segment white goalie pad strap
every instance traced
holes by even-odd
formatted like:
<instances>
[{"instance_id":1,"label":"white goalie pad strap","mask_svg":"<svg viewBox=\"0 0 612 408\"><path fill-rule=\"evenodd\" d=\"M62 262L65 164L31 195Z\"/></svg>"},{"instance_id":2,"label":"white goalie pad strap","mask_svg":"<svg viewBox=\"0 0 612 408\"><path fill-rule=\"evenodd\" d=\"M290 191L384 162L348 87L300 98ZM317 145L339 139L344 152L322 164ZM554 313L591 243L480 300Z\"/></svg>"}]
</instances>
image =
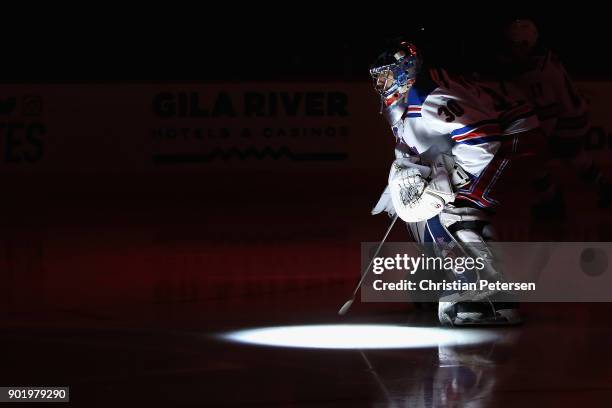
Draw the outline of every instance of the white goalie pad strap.
<instances>
[{"instance_id":1,"label":"white goalie pad strap","mask_svg":"<svg viewBox=\"0 0 612 408\"><path fill-rule=\"evenodd\" d=\"M468 173L459 165L455 161L451 156L447 155L441 155L440 158L444 163L447 171L450 176L450 180L452 185L457 189L465 186L470 183L471 179Z\"/></svg>"},{"instance_id":2,"label":"white goalie pad strap","mask_svg":"<svg viewBox=\"0 0 612 408\"><path fill-rule=\"evenodd\" d=\"M440 222L447 228L454 224L458 222L467 221L480 221L491 222L490 218L487 214L480 210L468 207L463 207L457 208L451 205L446 207L444 211L440 215Z\"/></svg>"},{"instance_id":3,"label":"white goalie pad strap","mask_svg":"<svg viewBox=\"0 0 612 408\"><path fill-rule=\"evenodd\" d=\"M447 203L454 201L455 196L449 178L444 160L441 155L430 168L400 159L394 162L390 176L389 184L392 202L398 216L407 222L420 222L433 217L441 212Z\"/></svg>"},{"instance_id":4,"label":"white goalie pad strap","mask_svg":"<svg viewBox=\"0 0 612 408\"><path fill-rule=\"evenodd\" d=\"M450 174L451 184L456 188L460 188L470 183L471 179L467 172L460 167L459 165L455 164Z\"/></svg>"}]
</instances>

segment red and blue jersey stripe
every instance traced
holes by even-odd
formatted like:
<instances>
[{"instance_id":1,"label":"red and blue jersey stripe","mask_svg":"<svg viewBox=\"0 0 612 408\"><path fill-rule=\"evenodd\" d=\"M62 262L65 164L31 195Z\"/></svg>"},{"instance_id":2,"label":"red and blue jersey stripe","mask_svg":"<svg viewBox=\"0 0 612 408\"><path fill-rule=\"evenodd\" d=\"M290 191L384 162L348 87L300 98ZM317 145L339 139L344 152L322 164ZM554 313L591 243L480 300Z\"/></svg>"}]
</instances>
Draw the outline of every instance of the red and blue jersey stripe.
<instances>
[{"instance_id":1,"label":"red and blue jersey stripe","mask_svg":"<svg viewBox=\"0 0 612 408\"><path fill-rule=\"evenodd\" d=\"M451 132L451 138L456 143L470 144L470 145L486 143L492 141L501 139L502 134L502 130L498 120L484 120L455 130Z\"/></svg>"}]
</instances>

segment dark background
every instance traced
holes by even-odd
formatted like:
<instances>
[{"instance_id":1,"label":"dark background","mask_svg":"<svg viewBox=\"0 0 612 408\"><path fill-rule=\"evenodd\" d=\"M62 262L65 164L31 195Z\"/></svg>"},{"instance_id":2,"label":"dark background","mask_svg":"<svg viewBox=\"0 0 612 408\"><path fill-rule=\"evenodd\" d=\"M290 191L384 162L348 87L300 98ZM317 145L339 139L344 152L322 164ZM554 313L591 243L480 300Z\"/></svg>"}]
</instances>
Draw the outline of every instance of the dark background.
<instances>
[{"instance_id":1,"label":"dark background","mask_svg":"<svg viewBox=\"0 0 612 408\"><path fill-rule=\"evenodd\" d=\"M601 6L556 3L538 11L505 2L435 2L425 6L407 2L337 5L323 4L308 2L228 4L226 10L214 10L208 2L195 5L141 4L129 10L127 4L84 4L50 12L37 5L22 13L4 12L1 25L0 99L43 94L44 108L42 117L3 116L0 148L18 152L29 146L23 130L7 137L8 125L39 122L47 126L45 159L39 165L4 163L0 175L0 330L1 385L71 385L73 402L82 406L245 406L288 406L298 402L367 407L381 397L366 367L354 352L340 354L278 349L244 348L216 341L209 335L237 328L308 323L379 322L405 325L411 315L418 325L437 326L435 312L410 315L410 305L357 303L346 319L335 313L352 291L360 270L360 242L379 240L389 224L387 216L369 214L386 182L394 140L377 111L379 100L368 85L368 68L386 38L423 31L429 55L438 62L467 70L488 58L499 21L513 14L533 14L544 37L577 79L611 79L608 12ZM369 138L332 144L370 157L366 168L359 161L299 162L286 159L243 160L158 168L145 159L155 144L142 136L147 129L167 126L150 112L151 97L165 89L214 95L229 80L240 97L243 83L261 92L347 91L365 114L353 127L372 125L359 131ZM529 319L521 341L497 359L486 346L464 361L495 361L478 364L486 373L474 376L496 382L496 400L513 407L527 399L540 406L585 405L610 400L610 358L600 347L612 337L606 305L523 305ZM386 355L389 363L382 377L408 395L437 379L438 348ZM571 211L567 224L552 225L554 236L573 241L610 241L611 217L594 211L593 197L571 188L566 197L588 211ZM500 228L505 241L531 238L514 218ZM320 126L303 114L294 119L270 117L271 127ZM168 127L198 127L197 119L172 118ZM410 239L398 222L388 241ZM325 137L304 146L329 151ZM470 377L456 379L452 384L474 383ZM265 149L269 142L260 139L257 149ZM597 153L606 154L612 148L605 144ZM244 126L259 126L244 116ZM132 81L144 89L130 91ZM214 148L215 137L203 146ZM332 116L330 124L344 122ZM486 391L487 383L474 386Z\"/></svg>"},{"instance_id":2,"label":"dark background","mask_svg":"<svg viewBox=\"0 0 612 408\"><path fill-rule=\"evenodd\" d=\"M533 18L539 26L542 40L558 53L570 72L578 79L599 79L609 77L612 67L609 51L610 38L608 13L603 6L580 4L525 5L518 3L468 3L444 2L427 4L405 3L388 3L361 5L335 5L300 2L293 4L228 5L226 9L196 8L117 11L110 9L89 11L86 18L68 18L64 21L44 19L36 16L20 25L11 19L3 26L5 41L5 56L0 77L3 81L168 81L263 80L272 81L367 80L367 68L379 52L386 38L402 36L424 40L431 58L446 65L473 68L489 57L501 21L523 16ZM34 34L27 29L31 26L38 27Z\"/></svg>"}]
</instances>

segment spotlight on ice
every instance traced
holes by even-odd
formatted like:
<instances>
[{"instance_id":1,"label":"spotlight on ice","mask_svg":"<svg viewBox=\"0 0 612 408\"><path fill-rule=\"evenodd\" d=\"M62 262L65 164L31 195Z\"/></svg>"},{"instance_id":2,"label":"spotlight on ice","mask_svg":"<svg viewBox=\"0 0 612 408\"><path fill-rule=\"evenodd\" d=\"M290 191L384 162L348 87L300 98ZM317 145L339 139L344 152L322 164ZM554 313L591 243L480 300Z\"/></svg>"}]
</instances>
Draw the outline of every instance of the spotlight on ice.
<instances>
[{"instance_id":1,"label":"spotlight on ice","mask_svg":"<svg viewBox=\"0 0 612 408\"><path fill-rule=\"evenodd\" d=\"M409 348L421 348L443 346L458 346L496 341L500 337L491 330L464 329L460 330L452 329L415 327L388 325L356 325L344 324L342 325L315 325L272 327L242 330L223 334L222 338L232 341L258 345L284 347L327 349L386 349Z\"/></svg>"}]
</instances>

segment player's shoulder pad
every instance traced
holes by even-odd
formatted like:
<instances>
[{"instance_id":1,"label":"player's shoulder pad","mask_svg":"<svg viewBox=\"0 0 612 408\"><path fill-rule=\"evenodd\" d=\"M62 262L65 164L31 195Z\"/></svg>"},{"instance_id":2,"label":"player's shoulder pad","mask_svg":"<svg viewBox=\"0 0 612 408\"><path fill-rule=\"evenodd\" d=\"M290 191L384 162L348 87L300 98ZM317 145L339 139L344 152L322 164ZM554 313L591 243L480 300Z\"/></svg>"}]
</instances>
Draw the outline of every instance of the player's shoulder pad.
<instances>
[{"instance_id":1,"label":"player's shoulder pad","mask_svg":"<svg viewBox=\"0 0 612 408\"><path fill-rule=\"evenodd\" d=\"M476 104L473 98L460 92L448 90L444 88L439 88L430 94L423 104L421 110L423 117L430 121L438 121L446 123L468 124L471 122L484 116L489 116L482 105ZM491 113L490 119L496 118L497 114Z\"/></svg>"},{"instance_id":2,"label":"player's shoulder pad","mask_svg":"<svg viewBox=\"0 0 612 408\"><path fill-rule=\"evenodd\" d=\"M421 109L422 117L431 128L441 133L449 134L456 142L471 139L493 136L498 136L501 132L498 113L465 87L460 86L450 89L443 87L435 89L424 102Z\"/></svg>"}]
</instances>

